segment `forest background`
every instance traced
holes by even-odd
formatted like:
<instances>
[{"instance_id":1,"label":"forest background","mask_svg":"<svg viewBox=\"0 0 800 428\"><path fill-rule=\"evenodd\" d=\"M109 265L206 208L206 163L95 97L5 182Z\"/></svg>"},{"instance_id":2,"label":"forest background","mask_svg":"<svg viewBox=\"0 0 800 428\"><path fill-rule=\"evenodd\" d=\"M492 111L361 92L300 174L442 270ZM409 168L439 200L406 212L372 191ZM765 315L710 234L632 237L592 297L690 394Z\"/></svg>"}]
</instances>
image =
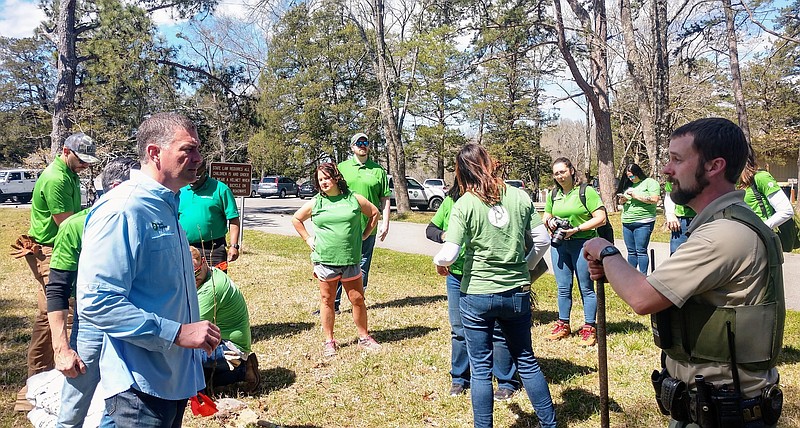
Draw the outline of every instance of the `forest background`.
<instances>
[{"instance_id":1,"label":"forest background","mask_svg":"<svg viewBox=\"0 0 800 428\"><path fill-rule=\"evenodd\" d=\"M726 116L743 126L763 165L782 170L779 180L797 178L800 116L800 1L706 0L564 0L334 0L289 1L271 0L40 0L34 15L27 0L4 0L0 41L0 165L43 168L71 132L83 131L95 139L102 162L135 152L135 128L148 114L169 109L184 112L198 124L205 157L213 161L251 162L256 175L276 174L305 179L321 161L341 161L349 155L349 137L356 132L366 131L374 145L374 157L397 177L416 171L423 178L452 176L454 153L468 140L485 144L502 164L505 178L522 179L531 190L550 187L550 162L559 155L569 157L583 173L596 178L607 206L613 206L614 179L628 162L635 162L661 181L670 130L688 121L707 116ZM397 180L398 211L409 210L403 180Z\"/></svg>"}]
</instances>

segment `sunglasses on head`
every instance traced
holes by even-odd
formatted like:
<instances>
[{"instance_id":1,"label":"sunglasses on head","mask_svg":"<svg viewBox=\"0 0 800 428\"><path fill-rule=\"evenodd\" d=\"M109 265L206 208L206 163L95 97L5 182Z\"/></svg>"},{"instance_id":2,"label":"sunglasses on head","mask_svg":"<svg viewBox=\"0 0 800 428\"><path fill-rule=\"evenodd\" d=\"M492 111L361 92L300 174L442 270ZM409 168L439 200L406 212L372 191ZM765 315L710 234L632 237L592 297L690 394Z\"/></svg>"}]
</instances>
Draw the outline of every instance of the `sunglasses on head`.
<instances>
[{"instance_id":1,"label":"sunglasses on head","mask_svg":"<svg viewBox=\"0 0 800 428\"><path fill-rule=\"evenodd\" d=\"M354 145L358 147L367 147L369 146L369 142L365 140L363 141L360 140L360 141L355 142Z\"/></svg>"}]
</instances>

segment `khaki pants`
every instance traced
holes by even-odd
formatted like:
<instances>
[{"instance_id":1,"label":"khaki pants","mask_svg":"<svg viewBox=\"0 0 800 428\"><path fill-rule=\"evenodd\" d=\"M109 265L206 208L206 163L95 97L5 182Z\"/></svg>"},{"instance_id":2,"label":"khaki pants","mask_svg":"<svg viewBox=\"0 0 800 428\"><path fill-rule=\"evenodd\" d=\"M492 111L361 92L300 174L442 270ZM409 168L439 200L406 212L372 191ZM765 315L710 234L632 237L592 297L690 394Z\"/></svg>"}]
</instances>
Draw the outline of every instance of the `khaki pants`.
<instances>
[{"instance_id":1,"label":"khaki pants","mask_svg":"<svg viewBox=\"0 0 800 428\"><path fill-rule=\"evenodd\" d=\"M38 253L25 254L25 258L38 283L37 290L37 312L27 356L28 377L54 368L54 361L51 336L47 315L47 307L45 291L45 287L49 279L49 266L53 247L42 246Z\"/></svg>"}]
</instances>

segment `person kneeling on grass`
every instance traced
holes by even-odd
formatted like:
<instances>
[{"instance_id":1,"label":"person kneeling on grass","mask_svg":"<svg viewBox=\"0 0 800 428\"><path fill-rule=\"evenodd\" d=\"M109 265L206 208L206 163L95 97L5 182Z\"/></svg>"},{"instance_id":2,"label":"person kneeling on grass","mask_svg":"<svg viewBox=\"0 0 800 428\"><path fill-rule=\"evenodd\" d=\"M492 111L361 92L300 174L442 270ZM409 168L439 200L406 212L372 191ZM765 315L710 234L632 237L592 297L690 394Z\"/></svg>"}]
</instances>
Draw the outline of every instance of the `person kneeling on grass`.
<instances>
[{"instance_id":1,"label":"person kneeling on grass","mask_svg":"<svg viewBox=\"0 0 800 428\"><path fill-rule=\"evenodd\" d=\"M334 163L323 163L317 168L314 179L314 184L319 193L296 212L293 217L292 222L296 230L312 250L313 274L319 281L321 303L320 308L320 317L325 338L323 353L325 357L335 357L338 347L333 335L333 330L335 317L334 303L337 286L340 280L352 305L353 317L359 334L358 347L371 351L377 351L382 347L369 335L367 327L367 316L360 265L362 241L370 236L377 223L379 213L376 207L365 198L349 190L345 181ZM315 236L310 236L303 223L310 218L315 228ZM369 218L365 227L362 231L362 214Z\"/></svg>"},{"instance_id":2,"label":"person kneeling on grass","mask_svg":"<svg viewBox=\"0 0 800 428\"><path fill-rule=\"evenodd\" d=\"M211 322L219 327L222 341L210 356L202 352L202 361L208 387L224 386L243 381L242 390L248 392L254 391L260 383L260 376L256 354L251 352L251 335L248 309L242 294L225 272L216 268L210 268L198 249L190 247L197 291L201 319Z\"/></svg>"}]
</instances>

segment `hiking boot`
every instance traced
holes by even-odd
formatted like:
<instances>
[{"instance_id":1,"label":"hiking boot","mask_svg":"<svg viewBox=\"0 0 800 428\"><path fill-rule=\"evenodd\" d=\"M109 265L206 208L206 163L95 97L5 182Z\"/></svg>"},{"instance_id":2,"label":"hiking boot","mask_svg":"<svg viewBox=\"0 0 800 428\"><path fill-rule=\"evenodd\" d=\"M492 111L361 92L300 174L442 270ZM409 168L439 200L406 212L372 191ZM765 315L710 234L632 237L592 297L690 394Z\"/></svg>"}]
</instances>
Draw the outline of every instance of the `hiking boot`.
<instances>
[{"instance_id":1,"label":"hiking boot","mask_svg":"<svg viewBox=\"0 0 800 428\"><path fill-rule=\"evenodd\" d=\"M250 353L245 363L246 365L246 370L242 390L249 393L255 391L258 387L261 381L261 377L258 366L258 361L255 353Z\"/></svg>"},{"instance_id":2,"label":"hiking boot","mask_svg":"<svg viewBox=\"0 0 800 428\"><path fill-rule=\"evenodd\" d=\"M381 345L376 342L370 335L363 337L358 339L358 346L365 350L373 352L381 350Z\"/></svg>"},{"instance_id":3,"label":"hiking boot","mask_svg":"<svg viewBox=\"0 0 800 428\"><path fill-rule=\"evenodd\" d=\"M32 411L34 407L31 403L26 397L27 391L27 383L17 394L17 398L15 403L14 410L16 412L27 412Z\"/></svg>"},{"instance_id":4,"label":"hiking boot","mask_svg":"<svg viewBox=\"0 0 800 428\"><path fill-rule=\"evenodd\" d=\"M516 391L506 388L498 388L494 393L493 397L495 401L506 401L512 398Z\"/></svg>"},{"instance_id":5,"label":"hiking boot","mask_svg":"<svg viewBox=\"0 0 800 428\"><path fill-rule=\"evenodd\" d=\"M465 389L464 385L454 383L451 386L449 393L450 396L457 396L465 393L466 391L466 387Z\"/></svg>"},{"instance_id":6,"label":"hiking boot","mask_svg":"<svg viewBox=\"0 0 800 428\"><path fill-rule=\"evenodd\" d=\"M581 339L581 346L594 346L596 343L596 328L586 323L579 332Z\"/></svg>"},{"instance_id":7,"label":"hiking boot","mask_svg":"<svg viewBox=\"0 0 800 428\"><path fill-rule=\"evenodd\" d=\"M560 320L558 320L555 324L550 334L545 338L548 340L560 340L569 337L571 334L571 330L569 324Z\"/></svg>"},{"instance_id":8,"label":"hiking boot","mask_svg":"<svg viewBox=\"0 0 800 428\"><path fill-rule=\"evenodd\" d=\"M331 358L336 356L337 354L338 343L334 340L329 340L324 342L324 347L323 356L327 358Z\"/></svg>"}]
</instances>

